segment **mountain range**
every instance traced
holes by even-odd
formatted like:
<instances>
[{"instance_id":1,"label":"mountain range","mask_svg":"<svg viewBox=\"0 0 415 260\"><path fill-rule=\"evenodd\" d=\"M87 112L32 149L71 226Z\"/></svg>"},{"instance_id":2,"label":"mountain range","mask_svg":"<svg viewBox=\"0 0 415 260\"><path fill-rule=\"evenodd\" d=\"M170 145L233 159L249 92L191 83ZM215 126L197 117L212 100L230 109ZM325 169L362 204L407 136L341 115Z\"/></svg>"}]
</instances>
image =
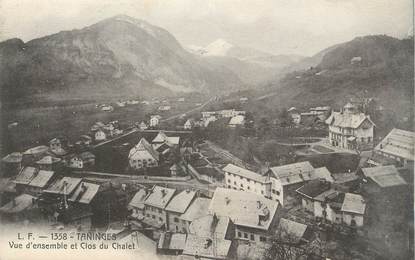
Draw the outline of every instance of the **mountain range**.
<instances>
[{"instance_id":1,"label":"mountain range","mask_svg":"<svg viewBox=\"0 0 415 260\"><path fill-rule=\"evenodd\" d=\"M0 83L2 102L15 102L22 99L44 98L48 100L85 99L128 97L133 95L146 97L176 95L188 92L198 92L211 95L248 89L276 94L266 101L272 106L281 106L297 104L341 104L351 96L365 96L369 94L386 102L392 97L396 102L390 105L392 109L400 109L413 102L413 38L398 39L382 35L359 37L348 42L331 46L310 57L304 57L296 55L276 55L251 48L238 46L221 39L216 40L204 47L194 46L183 47L168 31L141 20L122 15L118 15L104 20L85 28L62 32L25 42L19 39L11 39L0 43Z\"/></svg>"}]
</instances>

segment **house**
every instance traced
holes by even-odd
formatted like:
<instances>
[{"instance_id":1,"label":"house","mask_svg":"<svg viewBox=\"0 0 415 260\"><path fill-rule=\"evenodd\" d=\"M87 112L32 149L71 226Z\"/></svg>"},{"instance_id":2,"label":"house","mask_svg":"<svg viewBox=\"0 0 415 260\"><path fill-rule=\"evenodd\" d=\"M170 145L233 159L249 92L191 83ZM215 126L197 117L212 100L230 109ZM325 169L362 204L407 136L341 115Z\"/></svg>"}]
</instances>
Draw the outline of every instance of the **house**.
<instances>
[{"instance_id":1,"label":"house","mask_svg":"<svg viewBox=\"0 0 415 260\"><path fill-rule=\"evenodd\" d=\"M24 167L15 178L13 181L16 185L16 189L19 193L23 192L26 188L27 186L37 174L39 170L37 168L28 166L30 167Z\"/></svg>"},{"instance_id":2,"label":"house","mask_svg":"<svg viewBox=\"0 0 415 260\"><path fill-rule=\"evenodd\" d=\"M162 254L174 255L178 255L182 254L183 250L185 249L186 243L186 234L180 233L173 233L169 231L167 232L162 232L159 239L157 246L157 253Z\"/></svg>"},{"instance_id":3,"label":"house","mask_svg":"<svg viewBox=\"0 0 415 260\"><path fill-rule=\"evenodd\" d=\"M160 111L167 111L171 110L171 106L166 106L168 105L164 106L161 106L157 109Z\"/></svg>"},{"instance_id":4,"label":"house","mask_svg":"<svg viewBox=\"0 0 415 260\"><path fill-rule=\"evenodd\" d=\"M407 182L403 179L394 165L389 165L385 166L382 166L366 168L361 168L364 176L364 181L363 185L366 192L371 193L389 192L396 187L407 185Z\"/></svg>"},{"instance_id":5,"label":"house","mask_svg":"<svg viewBox=\"0 0 415 260\"><path fill-rule=\"evenodd\" d=\"M63 179L59 179L54 182L42 192L47 195L48 194L53 196L54 195L63 195L68 197L71 196L82 180L82 178L66 177L61 178Z\"/></svg>"},{"instance_id":6,"label":"house","mask_svg":"<svg viewBox=\"0 0 415 260\"><path fill-rule=\"evenodd\" d=\"M227 109L225 110L221 110L217 112L221 117L228 118L234 117L239 115L244 116L245 116L246 112L244 111L240 111L233 109Z\"/></svg>"},{"instance_id":7,"label":"house","mask_svg":"<svg viewBox=\"0 0 415 260\"><path fill-rule=\"evenodd\" d=\"M216 214L208 214L193 221L189 228L189 233L187 236L185 249L182 254L186 256L190 256L195 258L212 259L227 259L231 256L232 250L232 240L234 237L235 232L233 223L228 216L220 216Z\"/></svg>"},{"instance_id":8,"label":"house","mask_svg":"<svg viewBox=\"0 0 415 260\"><path fill-rule=\"evenodd\" d=\"M248 98L246 97L242 97L238 100L242 103L246 103L248 100Z\"/></svg>"},{"instance_id":9,"label":"house","mask_svg":"<svg viewBox=\"0 0 415 260\"><path fill-rule=\"evenodd\" d=\"M200 197L196 197L183 214L181 214L179 218L181 222L185 222L186 224L185 225L186 229L185 233L189 233L190 231L190 226L193 221L207 215L209 206L211 199L207 198Z\"/></svg>"},{"instance_id":10,"label":"house","mask_svg":"<svg viewBox=\"0 0 415 260\"><path fill-rule=\"evenodd\" d=\"M138 126L140 130L144 130L148 129L148 126L143 120Z\"/></svg>"},{"instance_id":11,"label":"house","mask_svg":"<svg viewBox=\"0 0 415 260\"><path fill-rule=\"evenodd\" d=\"M30 194L37 196L41 194L43 190L47 188L53 181L56 174L52 171L42 170L40 170L34 177L26 186L26 187L25 191Z\"/></svg>"},{"instance_id":12,"label":"house","mask_svg":"<svg viewBox=\"0 0 415 260\"><path fill-rule=\"evenodd\" d=\"M271 188L271 183L266 177L261 175L257 173L238 166L232 164L228 164L222 169L225 173L225 179L226 187L230 189L239 190L256 193L256 194L264 196L269 198L271 195L267 193Z\"/></svg>"},{"instance_id":13,"label":"house","mask_svg":"<svg viewBox=\"0 0 415 260\"><path fill-rule=\"evenodd\" d=\"M1 163L3 176L7 177L10 176L15 176L20 170L22 166L22 161L23 155L19 152L14 152L2 158Z\"/></svg>"},{"instance_id":14,"label":"house","mask_svg":"<svg viewBox=\"0 0 415 260\"><path fill-rule=\"evenodd\" d=\"M208 125L212 122L216 121L217 120L216 116L212 116L208 117L202 117L201 122L200 120L200 125L204 127L208 127Z\"/></svg>"},{"instance_id":15,"label":"house","mask_svg":"<svg viewBox=\"0 0 415 260\"><path fill-rule=\"evenodd\" d=\"M43 170L54 171L59 170L59 167L62 163L62 159L50 156L50 155L44 157L35 163L38 165L39 169Z\"/></svg>"},{"instance_id":16,"label":"house","mask_svg":"<svg viewBox=\"0 0 415 260\"><path fill-rule=\"evenodd\" d=\"M190 205L196 197L196 192L186 189L173 197L165 209L167 216L167 229L174 232L178 233L179 232L186 233L188 229L188 223L184 220L180 220L180 216L186 212Z\"/></svg>"},{"instance_id":17,"label":"house","mask_svg":"<svg viewBox=\"0 0 415 260\"><path fill-rule=\"evenodd\" d=\"M80 138L80 140L83 144L88 146L89 145L92 143L92 138L90 136L86 135L81 135Z\"/></svg>"},{"instance_id":18,"label":"house","mask_svg":"<svg viewBox=\"0 0 415 260\"><path fill-rule=\"evenodd\" d=\"M372 149L373 145L374 131L375 125L369 115L359 112L355 106L350 103L346 104L341 112L333 112L325 122L329 127L329 143L333 146L351 150L363 150Z\"/></svg>"},{"instance_id":19,"label":"house","mask_svg":"<svg viewBox=\"0 0 415 260\"><path fill-rule=\"evenodd\" d=\"M112 112L114 110L113 106L109 105L103 105L101 108L102 111L108 112Z\"/></svg>"},{"instance_id":20,"label":"house","mask_svg":"<svg viewBox=\"0 0 415 260\"><path fill-rule=\"evenodd\" d=\"M182 97L178 99L178 102L184 102L186 100L184 99L186 98Z\"/></svg>"},{"instance_id":21,"label":"house","mask_svg":"<svg viewBox=\"0 0 415 260\"><path fill-rule=\"evenodd\" d=\"M22 155L22 165L27 165L39 160L45 156L48 155L49 149L49 147L48 146L40 145L42 146L37 146L26 150Z\"/></svg>"},{"instance_id":22,"label":"house","mask_svg":"<svg viewBox=\"0 0 415 260\"><path fill-rule=\"evenodd\" d=\"M216 119L216 115L219 113L215 111L203 111L202 113L201 111L202 117L202 118L206 118L215 117Z\"/></svg>"},{"instance_id":23,"label":"house","mask_svg":"<svg viewBox=\"0 0 415 260\"><path fill-rule=\"evenodd\" d=\"M100 185L98 184L82 181L76 188L70 197L68 197L68 200L73 203L78 203L86 205L90 205L96 196L100 188Z\"/></svg>"},{"instance_id":24,"label":"house","mask_svg":"<svg viewBox=\"0 0 415 260\"><path fill-rule=\"evenodd\" d=\"M341 224L342 222L342 218L341 207L344 200L344 192L338 190L333 187L329 182L322 180L313 180L296 190L302 199L302 205L303 209L310 213L317 219L321 219L332 223Z\"/></svg>"},{"instance_id":25,"label":"house","mask_svg":"<svg viewBox=\"0 0 415 260\"><path fill-rule=\"evenodd\" d=\"M161 116L157 115L154 115L150 117L150 127L154 127L158 126L160 122Z\"/></svg>"},{"instance_id":26,"label":"house","mask_svg":"<svg viewBox=\"0 0 415 260\"><path fill-rule=\"evenodd\" d=\"M103 141L107 139L107 135L105 131L102 129L100 129L96 131L94 135L95 141L96 141L98 142Z\"/></svg>"},{"instance_id":27,"label":"house","mask_svg":"<svg viewBox=\"0 0 415 260\"><path fill-rule=\"evenodd\" d=\"M153 227L160 228L167 230L167 214L165 209L168 204L173 197L176 191L175 189L167 188L159 186L154 186L149 192L144 202L145 207L144 208L144 214L145 214L144 218L143 223Z\"/></svg>"},{"instance_id":28,"label":"house","mask_svg":"<svg viewBox=\"0 0 415 260\"><path fill-rule=\"evenodd\" d=\"M63 148L62 145L61 140L57 138L53 138L53 139L49 141L49 146L51 150L58 150Z\"/></svg>"},{"instance_id":29,"label":"house","mask_svg":"<svg viewBox=\"0 0 415 260\"><path fill-rule=\"evenodd\" d=\"M94 132L104 127L105 125L105 124L99 121L97 122L92 126L90 130L92 131L90 132Z\"/></svg>"},{"instance_id":30,"label":"house","mask_svg":"<svg viewBox=\"0 0 415 260\"><path fill-rule=\"evenodd\" d=\"M414 164L414 155L415 133L395 128L374 148L372 156L368 161L368 165L379 166L384 165L393 164L398 167L412 168Z\"/></svg>"},{"instance_id":31,"label":"house","mask_svg":"<svg viewBox=\"0 0 415 260\"><path fill-rule=\"evenodd\" d=\"M135 170L139 170L145 168L151 168L158 167L159 163L159 153L153 149L153 147L143 138L141 138L138 144L133 147L130 151L128 157L130 169L131 168Z\"/></svg>"},{"instance_id":32,"label":"house","mask_svg":"<svg viewBox=\"0 0 415 260\"><path fill-rule=\"evenodd\" d=\"M209 207L209 213L219 216L228 216L235 226L235 238L248 241L252 243L265 243L275 231L276 225L279 219L280 212L279 208L280 206L277 201L270 200L258 194L218 187L215 191Z\"/></svg>"},{"instance_id":33,"label":"house","mask_svg":"<svg viewBox=\"0 0 415 260\"><path fill-rule=\"evenodd\" d=\"M128 205L128 209L133 211L132 212L131 217L141 220L144 218L144 202L146 198L147 194L147 191L144 189L140 189L134 196L131 200Z\"/></svg>"},{"instance_id":34,"label":"house","mask_svg":"<svg viewBox=\"0 0 415 260\"><path fill-rule=\"evenodd\" d=\"M245 122L245 116L243 115L237 115L233 117L230 120L228 124L230 128L231 127L234 128L238 126L244 126Z\"/></svg>"},{"instance_id":35,"label":"house","mask_svg":"<svg viewBox=\"0 0 415 260\"><path fill-rule=\"evenodd\" d=\"M180 142L180 137L171 137L166 135L164 131L159 131L156 137L152 140L152 144L155 146L162 144L167 144L171 147L174 146L178 146Z\"/></svg>"},{"instance_id":36,"label":"house","mask_svg":"<svg viewBox=\"0 0 415 260\"><path fill-rule=\"evenodd\" d=\"M78 155L76 155L69 160L69 165L67 166L71 168L82 169L96 165L95 164L95 155L94 155L90 152L83 152Z\"/></svg>"},{"instance_id":37,"label":"house","mask_svg":"<svg viewBox=\"0 0 415 260\"><path fill-rule=\"evenodd\" d=\"M281 205L285 205L295 198L295 190L301 186L306 182L311 180L317 178L315 174L315 170L309 162L305 161L281 166L271 167L267 173L272 183L271 188L270 195L270 199L279 201ZM268 195L267 191L264 192Z\"/></svg>"},{"instance_id":38,"label":"house","mask_svg":"<svg viewBox=\"0 0 415 260\"><path fill-rule=\"evenodd\" d=\"M190 130L194 127L195 123L193 119L188 119L185 123L183 127L185 128L183 129Z\"/></svg>"},{"instance_id":39,"label":"house","mask_svg":"<svg viewBox=\"0 0 415 260\"><path fill-rule=\"evenodd\" d=\"M281 218L277 229L277 236L284 241L290 242L296 244L304 243L308 243L311 240L313 233L311 229L309 229L307 225L290 220L289 219Z\"/></svg>"},{"instance_id":40,"label":"house","mask_svg":"<svg viewBox=\"0 0 415 260\"><path fill-rule=\"evenodd\" d=\"M364 199L361 195L357 194L350 193L346 193L344 197L344 200L341 209L342 213L342 217L343 223L344 223L349 226L356 227L360 227L364 225L364 216L366 208L366 203Z\"/></svg>"}]
</instances>

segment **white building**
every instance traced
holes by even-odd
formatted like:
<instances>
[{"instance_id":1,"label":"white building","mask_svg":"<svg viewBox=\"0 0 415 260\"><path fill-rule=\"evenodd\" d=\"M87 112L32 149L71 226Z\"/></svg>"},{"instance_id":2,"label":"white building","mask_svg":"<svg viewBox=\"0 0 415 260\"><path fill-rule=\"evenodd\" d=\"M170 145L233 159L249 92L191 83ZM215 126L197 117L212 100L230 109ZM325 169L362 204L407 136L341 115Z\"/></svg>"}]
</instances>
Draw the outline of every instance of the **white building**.
<instances>
[{"instance_id":1,"label":"white building","mask_svg":"<svg viewBox=\"0 0 415 260\"><path fill-rule=\"evenodd\" d=\"M349 102L344 107L343 111L339 112L333 112L326 121L329 127L329 141L331 145L347 149L353 150L357 149L362 150L371 149L373 146L374 129L375 125L368 115L358 112L357 108Z\"/></svg>"},{"instance_id":2,"label":"white building","mask_svg":"<svg viewBox=\"0 0 415 260\"><path fill-rule=\"evenodd\" d=\"M232 117L229 122L228 124L229 126L230 127L234 128L238 126L243 126L245 123L245 116L241 115L237 115L233 117Z\"/></svg>"},{"instance_id":3,"label":"white building","mask_svg":"<svg viewBox=\"0 0 415 260\"><path fill-rule=\"evenodd\" d=\"M128 160L129 158L129 165L132 169L139 170L139 169L157 167L158 165L159 160L159 156L158 152L154 150L152 146L143 138L142 137L138 144L131 149L129 153Z\"/></svg>"},{"instance_id":4,"label":"white building","mask_svg":"<svg viewBox=\"0 0 415 260\"><path fill-rule=\"evenodd\" d=\"M367 162L370 164L376 166L391 164L393 164L399 167L406 167L410 168L413 167L414 157L414 153L415 133L395 128L377 145L373 151L373 157Z\"/></svg>"},{"instance_id":5,"label":"white building","mask_svg":"<svg viewBox=\"0 0 415 260\"><path fill-rule=\"evenodd\" d=\"M185 122L184 127L184 129L189 130L191 130L195 124L195 123L193 119L189 119Z\"/></svg>"},{"instance_id":6,"label":"white building","mask_svg":"<svg viewBox=\"0 0 415 260\"><path fill-rule=\"evenodd\" d=\"M153 115L155 116L151 116L150 121L150 127L155 127L159 125L159 122L161 118L161 116L157 115Z\"/></svg>"},{"instance_id":7,"label":"white building","mask_svg":"<svg viewBox=\"0 0 415 260\"><path fill-rule=\"evenodd\" d=\"M96 131L94 137L95 137L95 141L103 141L107 139L107 135L106 134L101 128L100 130Z\"/></svg>"}]
</instances>

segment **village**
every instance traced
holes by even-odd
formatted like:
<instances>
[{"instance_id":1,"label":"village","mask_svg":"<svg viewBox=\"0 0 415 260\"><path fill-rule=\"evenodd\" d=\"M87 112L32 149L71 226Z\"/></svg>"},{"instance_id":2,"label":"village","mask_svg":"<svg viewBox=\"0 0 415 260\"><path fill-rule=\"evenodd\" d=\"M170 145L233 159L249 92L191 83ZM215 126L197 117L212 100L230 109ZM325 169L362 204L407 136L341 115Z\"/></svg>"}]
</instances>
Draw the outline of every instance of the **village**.
<instances>
[{"instance_id":1,"label":"village","mask_svg":"<svg viewBox=\"0 0 415 260\"><path fill-rule=\"evenodd\" d=\"M132 123L126 124L120 120L90 122L90 129L74 140L61 135L22 151L14 151L1 159L0 200L0 221L8 225L25 226L36 224L51 230L67 231L102 232L115 235L118 239L146 245L146 249L163 259L277 259L278 254L294 256L298 259L390 259L388 254L410 254L406 245L413 229L413 218L407 205L413 205L414 132L393 128L384 135L370 114L382 108L369 98L349 99L338 111L324 104L306 108L290 107L279 112L272 122L256 116L249 109L251 98L242 96L223 109L213 109L222 101L217 97L200 101L175 112L173 106L167 101L151 100L147 101L129 100L96 105L96 109L106 113L129 106L150 105L155 107L148 116ZM186 103L185 97L179 97L176 103Z\"/></svg>"}]
</instances>

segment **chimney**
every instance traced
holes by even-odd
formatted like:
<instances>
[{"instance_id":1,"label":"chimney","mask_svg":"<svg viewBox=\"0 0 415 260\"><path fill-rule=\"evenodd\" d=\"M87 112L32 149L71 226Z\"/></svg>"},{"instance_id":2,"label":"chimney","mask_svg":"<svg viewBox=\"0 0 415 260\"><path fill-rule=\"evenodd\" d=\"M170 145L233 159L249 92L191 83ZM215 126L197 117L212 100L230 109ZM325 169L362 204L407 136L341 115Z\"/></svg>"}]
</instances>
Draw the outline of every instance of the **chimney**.
<instances>
[{"instance_id":1,"label":"chimney","mask_svg":"<svg viewBox=\"0 0 415 260\"><path fill-rule=\"evenodd\" d=\"M257 203L257 207L259 210L262 206L261 200L260 202L258 199Z\"/></svg>"},{"instance_id":2,"label":"chimney","mask_svg":"<svg viewBox=\"0 0 415 260\"><path fill-rule=\"evenodd\" d=\"M122 190L125 191L126 191L126 185L124 182L121 186Z\"/></svg>"},{"instance_id":3,"label":"chimney","mask_svg":"<svg viewBox=\"0 0 415 260\"><path fill-rule=\"evenodd\" d=\"M229 197L225 197L226 206L227 205L231 202L230 201Z\"/></svg>"},{"instance_id":4,"label":"chimney","mask_svg":"<svg viewBox=\"0 0 415 260\"><path fill-rule=\"evenodd\" d=\"M167 193L165 189L163 189L161 190L162 196L162 197L166 196L166 192Z\"/></svg>"}]
</instances>

